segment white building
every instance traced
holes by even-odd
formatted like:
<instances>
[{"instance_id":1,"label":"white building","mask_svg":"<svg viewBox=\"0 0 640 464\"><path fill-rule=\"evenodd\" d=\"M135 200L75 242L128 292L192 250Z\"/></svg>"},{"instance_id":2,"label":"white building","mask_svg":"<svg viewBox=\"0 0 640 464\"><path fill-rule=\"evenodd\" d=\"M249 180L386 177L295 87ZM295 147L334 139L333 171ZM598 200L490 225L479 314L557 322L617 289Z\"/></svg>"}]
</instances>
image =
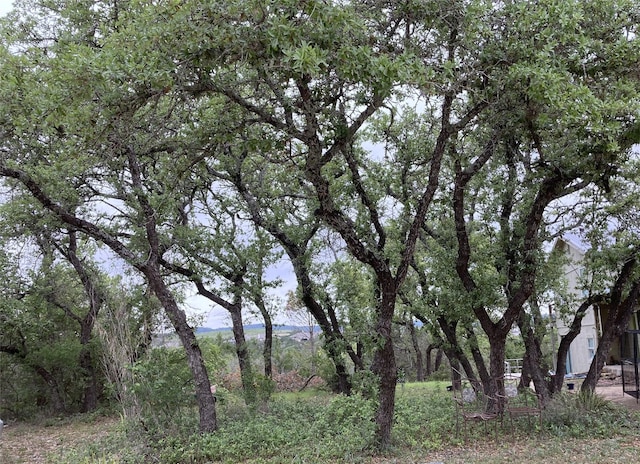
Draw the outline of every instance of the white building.
<instances>
[{"instance_id":1,"label":"white building","mask_svg":"<svg viewBox=\"0 0 640 464\"><path fill-rule=\"evenodd\" d=\"M594 356L602 333L602 322L606 320L609 308L605 305L594 305L589 308L581 323L581 331L571 344L567 359L567 374L578 374L587 372ZM573 234L565 234L562 238L557 240L553 248L553 252L563 252L568 258L567 263L563 265L565 278L568 286L567 290L575 296L576 309L588 294L582 290L580 280L584 272L583 262L589 246ZM573 314L566 320L556 314L556 324L559 338L566 334L573 319ZM606 364L620 364L620 346L619 341L614 341ZM628 329L638 329L638 313L635 312L629 324Z\"/></svg>"}]
</instances>

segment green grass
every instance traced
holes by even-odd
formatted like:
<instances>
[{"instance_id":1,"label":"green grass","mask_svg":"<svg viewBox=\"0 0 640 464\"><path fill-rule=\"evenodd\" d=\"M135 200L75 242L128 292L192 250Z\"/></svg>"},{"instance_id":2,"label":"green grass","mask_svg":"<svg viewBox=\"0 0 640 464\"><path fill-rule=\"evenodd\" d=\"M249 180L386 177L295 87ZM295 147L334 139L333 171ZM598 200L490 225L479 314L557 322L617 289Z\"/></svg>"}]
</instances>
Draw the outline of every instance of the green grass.
<instances>
[{"instance_id":1,"label":"green grass","mask_svg":"<svg viewBox=\"0 0 640 464\"><path fill-rule=\"evenodd\" d=\"M464 463L507 463L522 462L551 464L563 462L633 462L640 450L640 439L636 438L640 420L638 415L596 398L589 398L578 395L562 395L549 406L545 414L543 427L516 420L513 428L506 419L496 439L492 433L486 434L481 426L470 425L467 442L456 436L455 411L445 382L400 384L397 391L393 446L381 454L373 447L375 403L358 396L346 397L324 393L318 395L278 394L267 404L253 409L232 398L218 406L220 430L214 434L181 436L149 435L134 424L123 422L107 436L58 457L50 462L80 463L147 463L238 463L395 463L429 462Z\"/></svg>"}]
</instances>

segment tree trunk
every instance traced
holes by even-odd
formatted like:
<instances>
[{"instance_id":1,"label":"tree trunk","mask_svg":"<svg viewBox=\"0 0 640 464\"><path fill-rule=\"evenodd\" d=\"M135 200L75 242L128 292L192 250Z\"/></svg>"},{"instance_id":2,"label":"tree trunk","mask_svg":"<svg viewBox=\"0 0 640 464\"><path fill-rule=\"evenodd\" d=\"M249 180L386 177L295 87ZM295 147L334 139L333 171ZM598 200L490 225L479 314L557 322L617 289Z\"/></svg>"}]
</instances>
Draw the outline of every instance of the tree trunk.
<instances>
[{"instance_id":1,"label":"tree trunk","mask_svg":"<svg viewBox=\"0 0 640 464\"><path fill-rule=\"evenodd\" d=\"M326 341L323 348L334 365L336 370L335 393L349 394L351 389L350 376L342 358L347 345L344 340L339 326L334 327L331 320L331 314L327 315L324 307L316 300L314 291L315 287L310 275L307 251L308 243L317 231L317 226L309 224L309 229L305 237L293 237L281 228L281 224L266 219L259 204L243 180L242 172L239 170L230 172L233 182L238 192L244 199L255 224L265 229L279 242L284 249L292 264L301 295L301 300L314 318L322 331ZM352 359L357 369L362 366L362 362L352 350L346 349L347 353Z\"/></svg>"},{"instance_id":2,"label":"tree trunk","mask_svg":"<svg viewBox=\"0 0 640 464\"><path fill-rule=\"evenodd\" d=\"M441 348L437 348L435 360L435 366L434 368L436 373L440 368L443 360L443 356L444 352Z\"/></svg>"},{"instance_id":3,"label":"tree trunk","mask_svg":"<svg viewBox=\"0 0 640 464\"><path fill-rule=\"evenodd\" d=\"M599 379L601 371L608 357L612 345L615 339L620 336L626 330L629 320L635 309L638 300L640 296L640 280L632 281L629 292L625 299L621 300L623 289L635 270L636 266L635 258L625 263L612 290L611 306L609 311L609 315L603 327L603 333L586 377L581 387L581 391L589 391L593 392Z\"/></svg>"},{"instance_id":4,"label":"tree trunk","mask_svg":"<svg viewBox=\"0 0 640 464\"><path fill-rule=\"evenodd\" d=\"M556 370L550 381L549 388L550 396L561 390L564 383L564 378L566 371L566 362L571 344L580 333L583 319L586 314L587 309L593 305L597 301L603 301L600 297L586 299L577 310L571 325L567 333L561 337L560 343L556 355Z\"/></svg>"},{"instance_id":5,"label":"tree trunk","mask_svg":"<svg viewBox=\"0 0 640 464\"><path fill-rule=\"evenodd\" d=\"M422 352L421 352L414 324L413 323L413 318L411 318L407 324L408 329L410 333L412 344L415 353L416 361L416 381L420 382L424 381L424 374Z\"/></svg>"},{"instance_id":6,"label":"tree trunk","mask_svg":"<svg viewBox=\"0 0 640 464\"><path fill-rule=\"evenodd\" d=\"M468 338L470 347L469 347L477 369L478 374L483 385L485 385L490 382L490 375L486 367L485 361L480 350L477 338L475 333L471 324L465 324L465 330L467 333Z\"/></svg>"},{"instance_id":7,"label":"tree trunk","mask_svg":"<svg viewBox=\"0 0 640 464\"><path fill-rule=\"evenodd\" d=\"M32 365L33 368L37 374L41 376L46 383L48 385L53 408L56 413L62 413L66 412L66 404L57 380L53 374L43 367L39 365Z\"/></svg>"},{"instance_id":8,"label":"tree trunk","mask_svg":"<svg viewBox=\"0 0 640 464\"><path fill-rule=\"evenodd\" d=\"M89 412L94 410L97 408L99 392L97 376L97 371L95 368L92 355L87 345L83 345L80 355L80 366L85 374L85 384L83 393L82 412Z\"/></svg>"},{"instance_id":9,"label":"tree trunk","mask_svg":"<svg viewBox=\"0 0 640 464\"><path fill-rule=\"evenodd\" d=\"M638 298L638 294L640 290L640 283L636 283L635 288L619 312L616 318L612 321L608 320L605 324L602 336L600 340L586 377L581 387L581 391L594 391L600 376L602 369L608 358L611 347L615 339L623 334L628 324L631 315L635 307L635 302ZM632 298L633 302L628 301Z\"/></svg>"},{"instance_id":10,"label":"tree trunk","mask_svg":"<svg viewBox=\"0 0 640 464\"><path fill-rule=\"evenodd\" d=\"M543 403L547 402L551 395L546 377L547 367L543 365L542 354L539 341L535 336L531 328L529 328L528 332L525 336L525 357L523 361L523 372L521 378L521 388L527 388L529 385L529 379L533 381L536 393L540 396Z\"/></svg>"},{"instance_id":11,"label":"tree trunk","mask_svg":"<svg viewBox=\"0 0 640 464\"><path fill-rule=\"evenodd\" d=\"M311 282L306 269L301 269L294 264L294 269L298 278L298 282L302 291L302 301L318 323L326 339L324 346L325 351L335 367L336 371L335 393L350 394L351 385L348 373L342 357L345 351L341 334L334 330L323 308L320 304L313 296L311 292Z\"/></svg>"},{"instance_id":12,"label":"tree trunk","mask_svg":"<svg viewBox=\"0 0 640 464\"><path fill-rule=\"evenodd\" d=\"M231 316L234 339L244 393L244 397L246 404L252 404L256 402L256 394L249 351L247 345L244 330L240 306L236 306L229 310Z\"/></svg>"},{"instance_id":13,"label":"tree trunk","mask_svg":"<svg viewBox=\"0 0 640 464\"><path fill-rule=\"evenodd\" d=\"M255 295L253 299L261 314L264 322L265 330L265 338L263 348L264 376L268 378L272 378L273 374L272 360L273 346L273 325L271 317L267 309L264 301L262 295Z\"/></svg>"},{"instance_id":14,"label":"tree trunk","mask_svg":"<svg viewBox=\"0 0 640 464\"><path fill-rule=\"evenodd\" d=\"M188 324L185 313L179 308L175 299L163 280L158 268L148 265L144 270L150 286L164 308L185 350L188 362L194 381L196 398L199 411L199 430L204 433L213 432L217 429L217 422L215 404L207 371L198 342L193 330Z\"/></svg>"},{"instance_id":15,"label":"tree trunk","mask_svg":"<svg viewBox=\"0 0 640 464\"><path fill-rule=\"evenodd\" d=\"M488 384L483 385L484 389L486 395L492 398L487 407L488 411L501 413L504 406L503 396L504 398L504 375L505 355L506 333L501 333L495 330L492 335L489 335L490 351L490 380Z\"/></svg>"},{"instance_id":16,"label":"tree trunk","mask_svg":"<svg viewBox=\"0 0 640 464\"><path fill-rule=\"evenodd\" d=\"M85 376L85 384L82 402L82 412L88 412L97 408L98 396L98 374L89 345L91 341L94 324L104 301L104 296L100 288L96 283L95 276L91 274L77 254L77 240L76 231L70 230L69 235L69 248L55 245L58 250L72 265L82 283L89 302L89 308L84 318L74 317L80 324L80 338L81 350L79 356L79 364Z\"/></svg>"},{"instance_id":17,"label":"tree trunk","mask_svg":"<svg viewBox=\"0 0 640 464\"><path fill-rule=\"evenodd\" d=\"M207 372L198 343L192 328L188 325L185 313L181 310L162 278L159 262L160 241L155 226L156 213L143 195L144 189L142 184L140 167L134 153L127 153L133 185L137 192L137 196L145 218L145 227L150 248L147 258L143 263L139 261L137 255L114 237L94 224L75 216L52 200L33 179L23 171L5 168L7 166L0 166L0 174L19 180L44 207L50 210L66 223L102 242L117 254L145 275L153 292L163 306L168 317L171 321L185 350L189 366L194 380L196 396L199 409L201 432L214 432L217 428L217 423L214 398L211 392Z\"/></svg>"},{"instance_id":18,"label":"tree trunk","mask_svg":"<svg viewBox=\"0 0 640 464\"><path fill-rule=\"evenodd\" d=\"M449 362L451 366L451 375L452 389L459 392L462 388L462 378L460 370L460 365L458 359L453 356L449 358Z\"/></svg>"},{"instance_id":19,"label":"tree trunk","mask_svg":"<svg viewBox=\"0 0 640 464\"><path fill-rule=\"evenodd\" d=\"M467 379L473 383L477 383L477 380L475 372L468 358L458 342L456 331L457 325L457 321L449 321L443 316L439 316L438 322L444 334L448 345L447 352L447 356L450 360L454 358L458 361L458 366L461 366ZM436 366L436 371L438 370L439 366Z\"/></svg>"},{"instance_id":20,"label":"tree trunk","mask_svg":"<svg viewBox=\"0 0 640 464\"><path fill-rule=\"evenodd\" d=\"M253 302L258 308L264 322L264 344L262 348L262 357L264 364L264 375L269 379L273 377L273 322L262 297L262 294L253 295Z\"/></svg>"},{"instance_id":21,"label":"tree trunk","mask_svg":"<svg viewBox=\"0 0 640 464\"><path fill-rule=\"evenodd\" d=\"M432 367L432 359L431 352L435 349L435 345L431 344L427 347L425 355L425 367L426 371L425 373L427 378L432 375L433 372Z\"/></svg>"},{"instance_id":22,"label":"tree trunk","mask_svg":"<svg viewBox=\"0 0 640 464\"><path fill-rule=\"evenodd\" d=\"M393 285L392 283L382 282L382 289L380 305L378 311L378 319L376 330L379 345L374 354L372 369L373 373L377 375L379 380L379 403L375 418L377 428L376 433L376 438L380 447L385 448L391 444L391 433L395 408L395 393L397 378L397 369L392 337L392 319L395 307L395 292L384 287Z\"/></svg>"}]
</instances>

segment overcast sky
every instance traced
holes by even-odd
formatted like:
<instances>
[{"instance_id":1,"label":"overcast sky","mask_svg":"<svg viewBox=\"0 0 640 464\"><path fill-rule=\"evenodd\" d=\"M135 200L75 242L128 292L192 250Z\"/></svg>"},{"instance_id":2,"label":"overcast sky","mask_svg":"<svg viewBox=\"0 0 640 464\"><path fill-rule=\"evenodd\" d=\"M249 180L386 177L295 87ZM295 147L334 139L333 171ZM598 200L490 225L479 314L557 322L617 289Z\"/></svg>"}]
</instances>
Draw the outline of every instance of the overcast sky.
<instances>
[{"instance_id":1,"label":"overcast sky","mask_svg":"<svg viewBox=\"0 0 640 464\"><path fill-rule=\"evenodd\" d=\"M0 15L3 15L7 13L12 7L12 0L0 0Z\"/></svg>"},{"instance_id":2,"label":"overcast sky","mask_svg":"<svg viewBox=\"0 0 640 464\"><path fill-rule=\"evenodd\" d=\"M194 295L186 299L187 312L199 314L204 317L203 325L214 328L221 327L227 327L231 325L229 316L227 311L198 295ZM290 290L295 290L295 279L290 264L285 261L272 266L267 272L267 279L281 278L285 283L281 288L272 291L273 296L284 301L286 292ZM13 0L0 0L0 16L3 16L12 9ZM290 322L281 314L276 317L274 322L279 323L285 323ZM261 322L256 319L252 320L246 316L250 315L245 313L245 318L250 319L246 322Z\"/></svg>"}]
</instances>

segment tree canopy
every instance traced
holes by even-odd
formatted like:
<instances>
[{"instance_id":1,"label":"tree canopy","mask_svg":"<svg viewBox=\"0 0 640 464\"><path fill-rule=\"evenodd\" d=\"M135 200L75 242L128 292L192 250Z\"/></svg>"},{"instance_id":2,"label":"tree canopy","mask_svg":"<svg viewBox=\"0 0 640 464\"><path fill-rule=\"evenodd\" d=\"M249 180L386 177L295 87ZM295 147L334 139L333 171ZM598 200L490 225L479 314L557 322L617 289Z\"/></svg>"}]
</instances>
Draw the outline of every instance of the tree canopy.
<instances>
[{"instance_id":1,"label":"tree canopy","mask_svg":"<svg viewBox=\"0 0 640 464\"><path fill-rule=\"evenodd\" d=\"M174 287L188 284L233 315L239 362L245 375L252 373L242 328L242 311L252 304L264 308L268 266L284 255L294 269L300 300L324 332L324 348L334 368L339 391L350 392L350 368L375 374L378 406L375 418L379 445L390 445L397 371L392 326L406 310L424 323L452 361L461 362L468 377L478 374L487 392L501 392L507 339L517 325L525 342L529 373L539 391L552 395L540 349L542 295L561 290L545 255L551 241L569 231L582 232L589 220L612 221L626 252L615 246L599 246L605 257L593 258L593 272L602 275L602 261L609 261L608 275L621 279L609 298L630 309L637 298L637 238L628 206L636 199L640 50L637 34L640 4L632 0L582 1L348 1L132 1L91 2L26 0L1 22L0 67L0 175L4 178L6 219L27 227L34 222L18 210L25 200L38 219L38 231L75 270L90 302L96 299L91 255L77 255L78 244L108 249L141 277L163 307L181 341L193 377L202 432L218 428L209 376L199 344ZM483 356L477 338L485 336L491 347ZM252 379L244 376L246 392Z\"/></svg>"}]
</instances>

